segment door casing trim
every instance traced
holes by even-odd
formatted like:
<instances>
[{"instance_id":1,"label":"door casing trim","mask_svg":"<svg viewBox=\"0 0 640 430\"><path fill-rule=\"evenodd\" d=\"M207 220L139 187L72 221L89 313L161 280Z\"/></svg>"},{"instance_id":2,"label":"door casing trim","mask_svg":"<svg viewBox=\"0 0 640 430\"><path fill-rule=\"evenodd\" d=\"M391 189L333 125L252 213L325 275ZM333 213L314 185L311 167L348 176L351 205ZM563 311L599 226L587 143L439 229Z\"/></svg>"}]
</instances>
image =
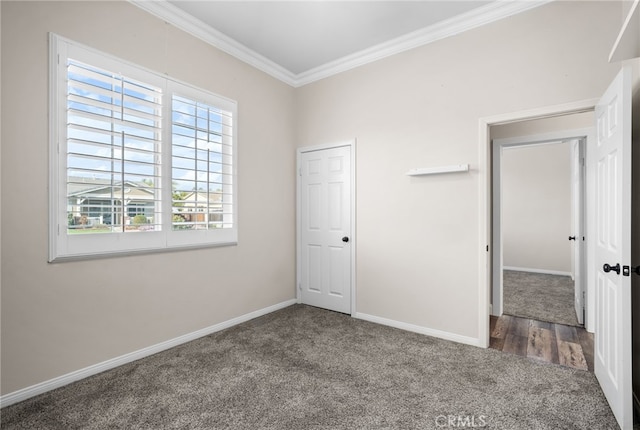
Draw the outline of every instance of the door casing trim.
<instances>
[{"instance_id":1,"label":"door casing trim","mask_svg":"<svg viewBox=\"0 0 640 430\"><path fill-rule=\"evenodd\" d=\"M479 118L478 163L479 178L478 185L479 204L478 211L478 273L479 277L478 298L478 345L485 348L489 347L490 333L491 295L491 251L492 226L491 207L492 190L491 171L492 167L491 152L490 126L504 124L526 120L540 119L544 118L592 111L599 99L589 99L574 102L500 114Z\"/></svg>"}]
</instances>

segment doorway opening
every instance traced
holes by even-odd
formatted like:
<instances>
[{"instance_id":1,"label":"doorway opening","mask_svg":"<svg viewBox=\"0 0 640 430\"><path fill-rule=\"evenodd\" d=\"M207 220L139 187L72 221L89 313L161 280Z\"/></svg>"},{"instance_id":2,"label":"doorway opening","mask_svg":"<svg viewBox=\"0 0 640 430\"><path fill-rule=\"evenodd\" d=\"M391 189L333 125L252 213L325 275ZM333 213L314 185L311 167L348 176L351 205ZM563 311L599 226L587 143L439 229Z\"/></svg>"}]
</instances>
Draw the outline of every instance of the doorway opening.
<instances>
[{"instance_id":1,"label":"doorway opening","mask_svg":"<svg viewBox=\"0 0 640 430\"><path fill-rule=\"evenodd\" d=\"M589 128L507 138L492 139L493 159L493 250L492 315L499 317L503 314L570 326L583 326L587 309L587 294L585 270L586 255L585 242L585 148ZM538 130L582 120L587 125L593 122L593 114L581 115L537 122ZM491 136L505 133L499 128Z\"/></svg>"},{"instance_id":2,"label":"doorway opening","mask_svg":"<svg viewBox=\"0 0 640 430\"><path fill-rule=\"evenodd\" d=\"M493 285L494 271L493 256L494 236L495 232L493 226L493 185L492 181L493 161L492 140L496 138L503 138L508 136L496 136L494 127L511 125L516 126L524 124L529 128L529 132L520 135L533 135L537 133L542 134L539 129L531 128L538 121L566 118L593 112L598 99L591 99L571 103L485 117L479 119L479 154L480 164L488 168L482 171L482 176L479 185L479 192L481 203L479 217L479 238L484 252L480 254L480 277L478 322L480 346L489 347L490 339L490 320L489 316L493 314ZM569 129L566 125L555 129L556 133L555 140L576 137L569 134L558 136L561 131ZM585 132L589 139L593 139L593 127L589 127ZM585 322L587 328L594 327L588 314ZM590 264L593 256L587 251L586 265ZM591 211L590 203L587 201L587 212ZM587 232L593 227L588 223ZM492 137L492 128L494 132Z\"/></svg>"}]
</instances>

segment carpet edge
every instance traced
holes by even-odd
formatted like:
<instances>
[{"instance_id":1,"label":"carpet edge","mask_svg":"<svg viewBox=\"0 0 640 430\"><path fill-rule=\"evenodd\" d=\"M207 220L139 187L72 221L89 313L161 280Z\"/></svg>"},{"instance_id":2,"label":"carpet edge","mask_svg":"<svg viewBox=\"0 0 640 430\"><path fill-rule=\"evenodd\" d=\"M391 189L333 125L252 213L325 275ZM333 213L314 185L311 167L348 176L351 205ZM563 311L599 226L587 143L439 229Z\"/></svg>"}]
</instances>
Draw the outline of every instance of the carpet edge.
<instances>
[{"instance_id":1,"label":"carpet edge","mask_svg":"<svg viewBox=\"0 0 640 430\"><path fill-rule=\"evenodd\" d=\"M416 325L399 321L358 312L356 312L354 318L363 320L403 330L451 341L478 347L484 348L481 344L480 339L476 338L430 328Z\"/></svg>"},{"instance_id":2,"label":"carpet edge","mask_svg":"<svg viewBox=\"0 0 640 430\"><path fill-rule=\"evenodd\" d=\"M0 408L3 408L80 380L123 365L155 354L208 335L290 306L297 303L297 299L294 298L224 321L202 329L125 354L75 371L35 384L4 395L0 396Z\"/></svg>"}]
</instances>

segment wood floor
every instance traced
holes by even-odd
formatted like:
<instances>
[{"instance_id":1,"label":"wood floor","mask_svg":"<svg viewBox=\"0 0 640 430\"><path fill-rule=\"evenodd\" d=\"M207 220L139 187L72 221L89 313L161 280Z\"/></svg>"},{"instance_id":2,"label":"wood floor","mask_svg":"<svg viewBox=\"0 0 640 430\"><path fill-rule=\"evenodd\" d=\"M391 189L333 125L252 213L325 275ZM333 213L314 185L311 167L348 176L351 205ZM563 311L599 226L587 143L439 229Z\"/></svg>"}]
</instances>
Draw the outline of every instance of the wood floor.
<instances>
[{"instance_id":1,"label":"wood floor","mask_svg":"<svg viewBox=\"0 0 640 430\"><path fill-rule=\"evenodd\" d=\"M533 359L589 371L593 371L593 335L581 327L577 327L538 321L525 318L504 315L498 318L491 315L491 326L490 348L527 357Z\"/></svg>"}]
</instances>

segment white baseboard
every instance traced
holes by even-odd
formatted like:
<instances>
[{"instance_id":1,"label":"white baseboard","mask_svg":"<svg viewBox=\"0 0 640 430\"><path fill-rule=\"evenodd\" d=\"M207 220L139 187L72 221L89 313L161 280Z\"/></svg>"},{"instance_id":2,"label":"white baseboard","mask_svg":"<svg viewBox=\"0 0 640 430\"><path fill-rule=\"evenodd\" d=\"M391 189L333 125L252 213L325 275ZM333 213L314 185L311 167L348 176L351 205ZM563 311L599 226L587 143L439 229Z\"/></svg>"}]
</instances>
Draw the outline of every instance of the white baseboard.
<instances>
[{"instance_id":1,"label":"white baseboard","mask_svg":"<svg viewBox=\"0 0 640 430\"><path fill-rule=\"evenodd\" d=\"M236 325L290 306L296 303L296 299L291 299L211 326L126 354L43 382L12 392L0 397L0 408L11 405L85 378L149 356Z\"/></svg>"},{"instance_id":2,"label":"white baseboard","mask_svg":"<svg viewBox=\"0 0 640 430\"><path fill-rule=\"evenodd\" d=\"M390 319L357 312L353 317L371 322L404 330L421 334L456 342L478 347L482 347L480 340L476 338L464 336L448 332L407 323Z\"/></svg>"},{"instance_id":3,"label":"white baseboard","mask_svg":"<svg viewBox=\"0 0 640 430\"><path fill-rule=\"evenodd\" d=\"M514 271L527 272L545 274L553 275L566 276L572 277L573 276L571 272L559 271L542 269L528 268L508 266L503 266L503 270L509 270Z\"/></svg>"}]
</instances>

